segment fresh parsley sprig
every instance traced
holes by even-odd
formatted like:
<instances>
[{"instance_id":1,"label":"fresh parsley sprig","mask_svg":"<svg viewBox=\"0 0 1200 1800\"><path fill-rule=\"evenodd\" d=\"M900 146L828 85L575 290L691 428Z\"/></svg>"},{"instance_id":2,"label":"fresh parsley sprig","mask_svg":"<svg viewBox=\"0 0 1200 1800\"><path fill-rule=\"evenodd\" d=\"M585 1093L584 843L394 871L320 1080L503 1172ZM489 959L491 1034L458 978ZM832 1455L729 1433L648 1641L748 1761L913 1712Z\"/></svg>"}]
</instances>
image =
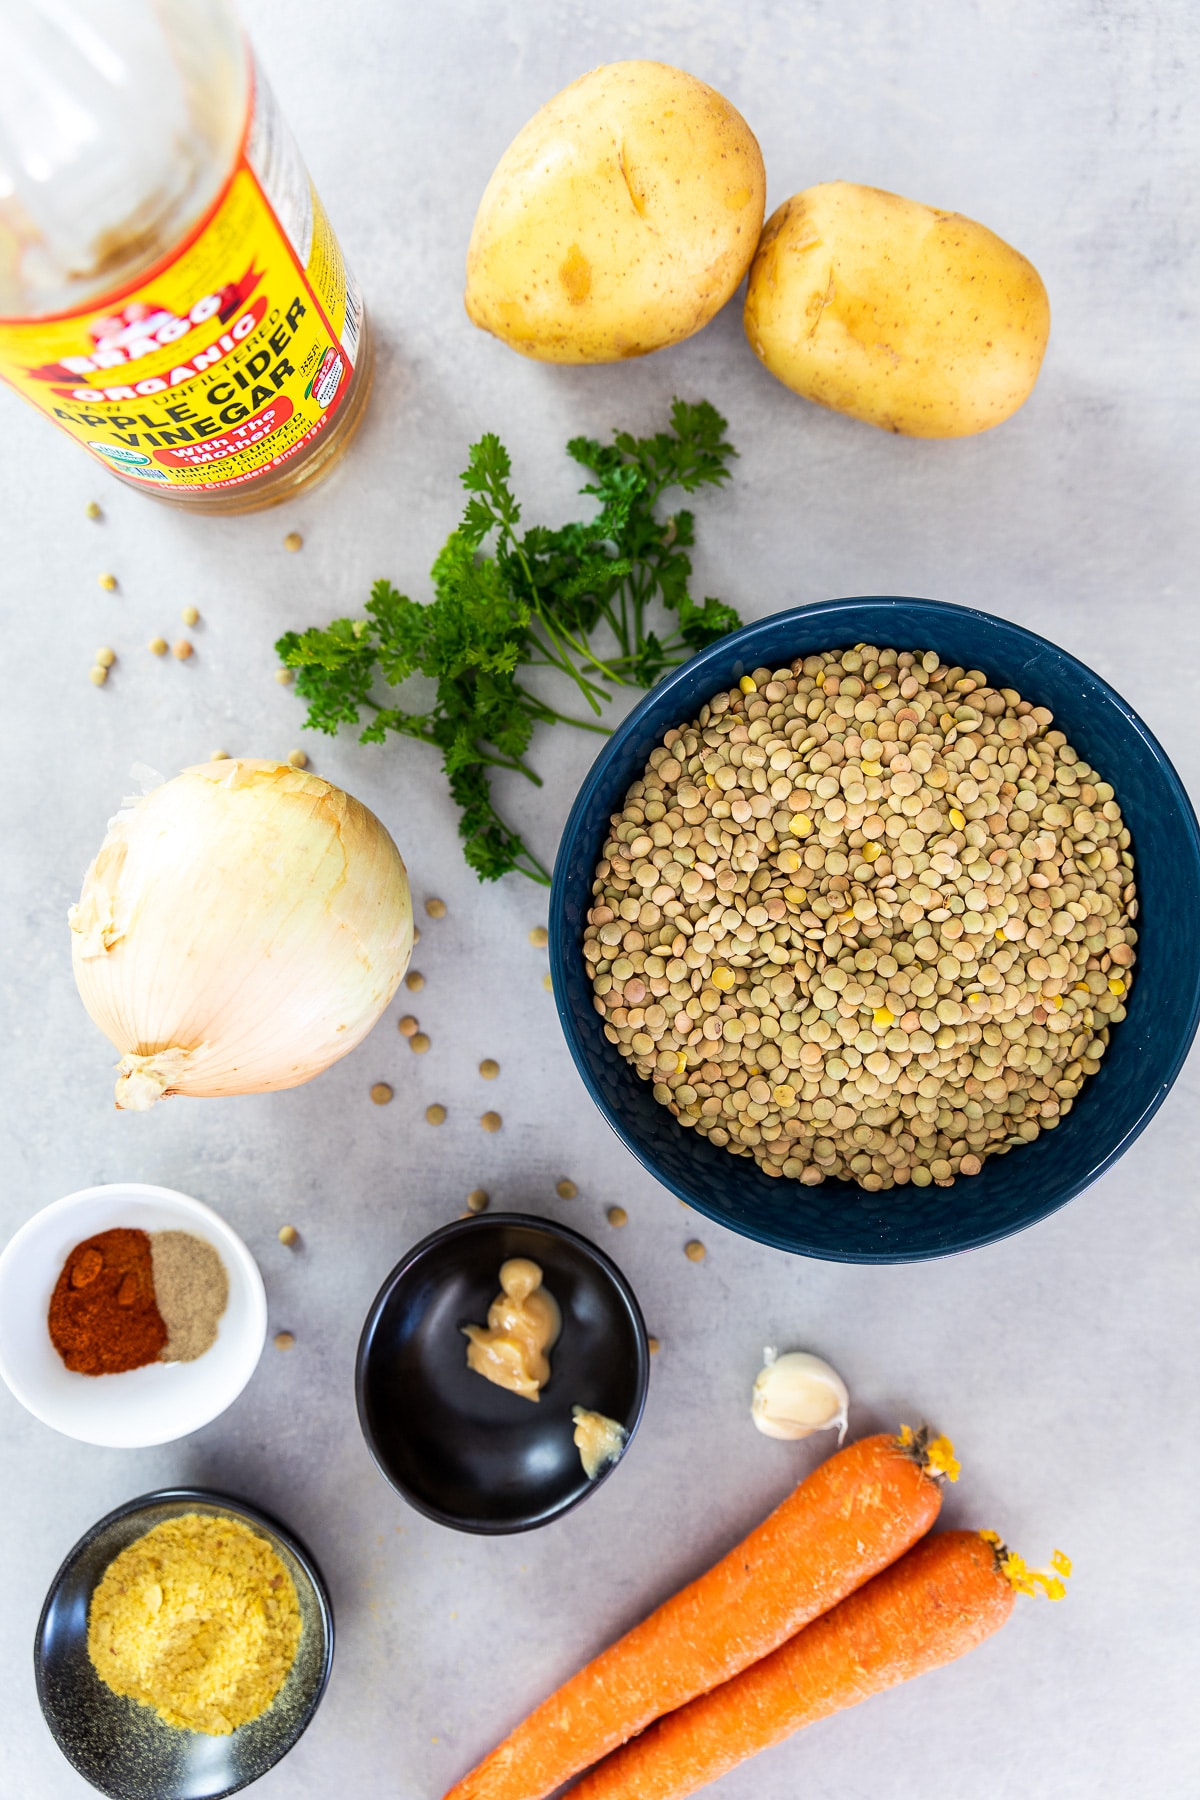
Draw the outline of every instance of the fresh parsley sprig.
<instances>
[{"instance_id":1,"label":"fresh parsley sprig","mask_svg":"<svg viewBox=\"0 0 1200 1800\"><path fill-rule=\"evenodd\" d=\"M483 880L515 870L546 885L549 872L492 805L490 769L511 769L542 785L526 758L535 725L563 723L608 735L598 718L614 686L650 686L661 674L741 623L735 611L717 599L694 602L689 590L695 517L685 509L660 518L659 500L673 486L689 492L726 481L735 451L725 438L726 422L710 404L674 401L670 429L642 439L619 431L609 446L588 438L571 439L567 451L593 478L580 490L598 502L594 518L553 529L535 525L520 531L521 510L511 487L511 460L497 436L489 433L473 446L461 480L469 496L464 514L432 566L434 597L422 605L401 594L386 579L375 583L363 617L284 635L275 646L308 706L307 727L333 734L344 724L362 724L361 742L384 742L390 731L437 747L458 807L465 858ZM517 680L521 668L549 668L570 681L589 717L559 711ZM424 713L382 703L373 693L379 679L396 688L416 673L436 682L435 702ZM668 618L656 631L649 612L656 600Z\"/></svg>"}]
</instances>

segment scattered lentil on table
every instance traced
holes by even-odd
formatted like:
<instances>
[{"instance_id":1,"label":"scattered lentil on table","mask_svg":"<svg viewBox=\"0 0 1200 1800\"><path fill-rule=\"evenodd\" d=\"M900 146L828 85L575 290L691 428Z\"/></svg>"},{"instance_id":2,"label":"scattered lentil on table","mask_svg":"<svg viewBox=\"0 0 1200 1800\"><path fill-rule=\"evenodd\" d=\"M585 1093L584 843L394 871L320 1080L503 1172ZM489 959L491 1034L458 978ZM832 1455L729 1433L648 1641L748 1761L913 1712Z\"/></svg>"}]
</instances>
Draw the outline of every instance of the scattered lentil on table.
<instances>
[{"instance_id":1,"label":"scattered lentil on table","mask_svg":"<svg viewBox=\"0 0 1200 1800\"><path fill-rule=\"evenodd\" d=\"M275 670L274 675L276 682L282 685L290 685L294 679L294 671L286 667Z\"/></svg>"},{"instance_id":2,"label":"scattered lentil on table","mask_svg":"<svg viewBox=\"0 0 1200 1800\"><path fill-rule=\"evenodd\" d=\"M754 672L664 738L615 817L596 872L583 949L606 1035L681 1122L775 1174L814 1184L836 1175L874 1192L897 1184L942 1185L1057 1125L1104 1054L1111 1026L1124 1019L1137 938L1133 856L1114 790L1070 745L1048 710L936 656L861 645Z\"/></svg>"},{"instance_id":3,"label":"scattered lentil on table","mask_svg":"<svg viewBox=\"0 0 1200 1800\"><path fill-rule=\"evenodd\" d=\"M307 768L309 760L306 753L300 749L294 749L288 752L286 760L293 768L302 769Z\"/></svg>"},{"instance_id":4,"label":"scattered lentil on table","mask_svg":"<svg viewBox=\"0 0 1200 1800\"><path fill-rule=\"evenodd\" d=\"M628 1214L625 1208L615 1204L607 1209L606 1216L608 1223L615 1228L623 1227L628 1222Z\"/></svg>"},{"instance_id":5,"label":"scattered lentil on table","mask_svg":"<svg viewBox=\"0 0 1200 1800\"><path fill-rule=\"evenodd\" d=\"M408 1038L410 1048L414 1054L424 1054L431 1048L431 1038L424 1032L418 1031Z\"/></svg>"},{"instance_id":6,"label":"scattered lentil on table","mask_svg":"<svg viewBox=\"0 0 1200 1800\"><path fill-rule=\"evenodd\" d=\"M699 1262L705 1259L707 1253L705 1245L698 1240L691 1240L685 1246L685 1256L694 1262Z\"/></svg>"},{"instance_id":7,"label":"scattered lentil on table","mask_svg":"<svg viewBox=\"0 0 1200 1800\"><path fill-rule=\"evenodd\" d=\"M99 575L98 582L101 588L106 591L115 591L118 585L117 579L115 575L106 572Z\"/></svg>"},{"instance_id":8,"label":"scattered lentil on table","mask_svg":"<svg viewBox=\"0 0 1200 1800\"><path fill-rule=\"evenodd\" d=\"M411 1015L403 1015L398 1022L398 1029L401 1035L410 1039L418 1033L419 1029L418 1019Z\"/></svg>"},{"instance_id":9,"label":"scattered lentil on table","mask_svg":"<svg viewBox=\"0 0 1200 1800\"><path fill-rule=\"evenodd\" d=\"M394 1090L390 1085L384 1082L377 1082L370 1088L370 1098L377 1105L386 1105L394 1098Z\"/></svg>"},{"instance_id":10,"label":"scattered lentil on table","mask_svg":"<svg viewBox=\"0 0 1200 1800\"><path fill-rule=\"evenodd\" d=\"M108 668L100 664L94 664L89 671L89 678L94 686L104 685L108 677Z\"/></svg>"},{"instance_id":11,"label":"scattered lentil on table","mask_svg":"<svg viewBox=\"0 0 1200 1800\"><path fill-rule=\"evenodd\" d=\"M102 519L103 513L101 508L98 503L93 500L88 502L85 507L85 516L89 519L95 521Z\"/></svg>"},{"instance_id":12,"label":"scattered lentil on table","mask_svg":"<svg viewBox=\"0 0 1200 1800\"><path fill-rule=\"evenodd\" d=\"M104 646L95 651L94 664L106 668L110 668L116 659L115 653L110 647Z\"/></svg>"},{"instance_id":13,"label":"scattered lentil on table","mask_svg":"<svg viewBox=\"0 0 1200 1800\"><path fill-rule=\"evenodd\" d=\"M216 749L210 753L209 761L215 761L230 760L228 751L222 749Z\"/></svg>"},{"instance_id":14,"label":"scattered lentil on table","mask_svg":"<svg viewBox=\"0 0 1200 1800\"><path fill-rule=\"evenodd\" d=\"M289 1351L295 1345L295 1335L291 1332L284 1329L275 1334L273 1341L276 1348L281 1351Z\"/></svg>"},{"instance_id":15,"label":"scattered lentil on table","mask_svg":"<svg viewBox=\"0 0 1200 1800\"><path fill-rule=\"evenodd\" d=\"M535 947L544 947L548 942L548 929L544 926L538 926L529 931L528 938L529 943Z\"/></svg>"},{"instance_id":16,"label":"scattered lentil on table","mask_svg":"<svg viewBox=\"0 0 1200 1800\"><path fill-rule=\"evenodd\" d=\"M200 616L197 608L191 604L182 608L180 614L181 621L187 626L194 627L199 621Z\"/></svg>"},{"instance_id":17,"label":"scattered lentil on table","mask_svg":"<svg viewBox=\"0 0 1200 1800\"><path fill-rule=\"evenodd\" d=\"M160 657L166 655L169 648L167 641L160 636L156 636L149 641L148 647L153 654Z\"/></svg>"},{"instance_id":18,"label":"scattered lentil on table","mask_svg":"<svg viewBox=\"0 0 1200 1800\"><path fill-rule=\"evenodd\" d=\"M498 1132L502 1125L502 1118L498 1112L489 1110L481 1116L480 1122L484 1130L490 1133Z\"/></svg>"},{"instance_id":19,"label":"scattered lentil on table","mask_svg":"<svg viewBox=\"0 0 1200 1800\"><path fill-rule=\"evenodd\" d=\"M285 1224L280 1227L277 1235L280 1243L286 1247L291 1247L296 1243L299 1235L296 1226L289 1224Z\"/></svg>"},{"instance_id":20,"label":"scattered lentil on table","mask_svg":"<svg viewBox=\"0 0 1200 1800\"><path fill-rule=\"evenodd\" d=\"M431 897L425 901L425 912L430 918L439 919L445 917L447 912L447 905L441 898Z\"/></svg>"},{"instance_id":21,"label":"scattered lentil on table","mask_svg":"<svg viewBox=\"0 0 1200 1800\"><path fill-rule=\"evenodd\" d=\"M179 639L172 647L172 654L177 660L184 661L188 660L194 654L194 648L188 639Z\"/></svg>"},{"instance_id":22,"label":"scattered lentil on table","mask_svg":"<svg viewBox=\"0 0 1200 1800\"><path fill-rule=\"evenodd\" d=\"M488 1207L490 1202L489 1194L482 1189L476 1189L467 1194L466 1205L469 1212L473 1214L484 1212Z\"/></svg>"},{"instance_id":23,"label":"scattered lentil on table","mask_svg":"<svg viewBox=\"0 0 1200 1800\"><path fill-rule=\"evenodd\" d=\"M424 988L425 978L423 974L417 971L410 970L405 977L405 985L410 991L417 992Z\"/></svg>"},{"instance_id":24,"label":"scattered lentil on table","mask_svg":"<svg viewBox=\"0 0 1200 1800\"><path fill-rule=\"evenodd\" d=\"M651 1355L657 1354L660 1349L660 1340L655 1335L648 1335L647 1340L647 1346Z\"/></svg>"},{"instance_id":25,"label":"scattered lentil on table","mask_svg":"<svg viewBox=\"0 0 1200 1800\"><path fill-rule=\"evenodd\" d=\"M290 530L283 539L283 546L286 551L294 553L299 551L303 545L303 539L300 533Z\"/></svg>"},{"instance_id":26,"label":"scattered lentil on table","mask_svg":"<svg viewBox=\"0 0 1200 1800\"><path fill-rule=\"evenodd\" d=\"M578 1191L577 1185L569 1179L564 1178L556 1184L556 1192L559 1197L565 1200L577 1197Z\"/></svg>"},{"instance_id":27,"label":"scattered lentil on table","mask_svg":"<svg viewBox=\"0 0 1200 1800\"><path fill-rule=\"evenodd\" d=\"M447 1115L447 1108L443 1105L435 1103L428 1106L425 1111L425 1118L428 1123L435 1126L440 1125L445 1122Z\"/></svg>"},{"instance_id":28,"label":"scattered lentil on table","mask_svg":"<svg viewBox=\"0 0 1200 1800\"><path fill-rule=\"evenodd\" d=\"M500 1065L494 1058L484 1058L479 1065L478 1072L483 1079L490 1080L497 1078L500 1072Z\"/></svg>"}]
</instances>

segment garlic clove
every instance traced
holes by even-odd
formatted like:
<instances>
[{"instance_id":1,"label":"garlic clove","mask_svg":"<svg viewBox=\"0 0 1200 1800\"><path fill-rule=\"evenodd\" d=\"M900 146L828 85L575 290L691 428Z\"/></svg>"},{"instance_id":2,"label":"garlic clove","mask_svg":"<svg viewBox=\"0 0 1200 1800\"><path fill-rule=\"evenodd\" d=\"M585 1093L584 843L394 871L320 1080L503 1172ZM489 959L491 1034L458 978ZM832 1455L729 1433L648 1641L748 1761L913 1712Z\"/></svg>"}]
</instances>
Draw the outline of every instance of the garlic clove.
<instances>
[{"instance_id":1,"label":"garlic clove","mask_svg":"<svg viewBox=\"0 0 1200 1800\"><path fill-rule=\"evenodd\" d=\"M756 1378L751 1401L751 1417L759 1432L777 1439L798 1440L821 1430L837 1427L839 1445L844 1439L847 1430L849 1397L844 1381L826 1361L809 1353L792 1352L779 1356L771 1349L764 1352L764 1366Z\"/></svg>"}]
</instances>

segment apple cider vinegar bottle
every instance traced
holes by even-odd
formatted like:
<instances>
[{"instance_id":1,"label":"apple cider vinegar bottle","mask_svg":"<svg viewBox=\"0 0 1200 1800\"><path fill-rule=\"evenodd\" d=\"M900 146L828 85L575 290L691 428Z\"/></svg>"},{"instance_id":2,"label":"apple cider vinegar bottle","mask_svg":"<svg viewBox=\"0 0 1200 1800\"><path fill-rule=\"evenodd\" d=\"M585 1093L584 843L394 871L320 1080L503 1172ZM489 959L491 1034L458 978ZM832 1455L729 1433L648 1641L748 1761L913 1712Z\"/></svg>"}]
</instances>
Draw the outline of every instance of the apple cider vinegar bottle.
<instances>
[{"instance_id":1,"label":"apple cider vinegar bottle","mask_svg":"<svg viewBox=\"0 0 1200 1800\"><path fill-rule=\"evenodd\" d=\"M0 0L0 376L125 483L195 511L236 512L274 504L319 478L343 453L364 411L372 374L372 347L359 291L287 126L245 41L230 0Z\"/></svg>"}]
</instances>

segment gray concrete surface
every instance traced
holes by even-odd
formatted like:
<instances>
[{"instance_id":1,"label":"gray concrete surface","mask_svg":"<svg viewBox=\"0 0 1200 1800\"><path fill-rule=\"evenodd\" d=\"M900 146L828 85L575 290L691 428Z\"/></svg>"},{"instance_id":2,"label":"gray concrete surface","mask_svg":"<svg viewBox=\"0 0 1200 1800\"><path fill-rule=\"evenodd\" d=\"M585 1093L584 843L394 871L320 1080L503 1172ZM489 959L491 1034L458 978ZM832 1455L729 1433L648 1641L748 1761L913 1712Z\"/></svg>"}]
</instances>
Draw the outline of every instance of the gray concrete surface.
<instances>
[{"instance_id":1,"label":"gray concrete surface","mask_svg":"<svg viewBox=\"0 0 1200 1800\"><path fill-rule=\"evenodd\" d=\"M293 1353L268 1352L241 1401L204 1432L161 1450L104 1453L53 1435L0 1390L0 1792L6 1800L69 1800L88 1791L57 1752L37 1712L29 1650L41 1598L61 1556L95 1517L165 1481L222 1483L279 1511L313 1546L333 1587L340 1641L330 1692L307 1738L261 1786L262 1800L432 1800L557 1679L756 1520L821 1452L759 1439L746 1409L764 1343L816 1348L846 1374L856 1429L927 1415L953 1436L965 1468L947 1519L996 1527L1035 1560L1061 1543L1078 1570L1065 1606L1023 1604L1008 1629L967 1661L826 1724L725 1779L727 1800L1131 1800L1195 1795L1196 1606L1197 1066L1194 1058L1152 1128L1095 1189L1039 1228L988 1251L916 1269L855 1269L787 1259L707 1226L708 1261L684 1260L690 1220L627 1156L588 1103L566 1056L527 930L543 916L543 895L518 877L482 891L462 864L440 771L422 747L310 741L314 766L380 812L408 857L417 898L441 893L450 910L418 946L431 1055L412 1059L389 1016L361 1048L310 1088L267 1098L171 1103L145 1117L113 1112L109 1047L80 1009L70 972L65 913L135 760L170 772L211 752L283 754L302 739L298 701L271 678L277 632L356 607L381 573L414 594L455 513L465 445L485 428L504 434L532 511L565 518L575 485L560 446L572 432L653 426L675 393L714 400L742 453L733 485L702 504L698 584L752 616L828 594L914 593L976 603L1036 627L1091 662L1132 701L1200 792L1197 704L1197 82L1200 18L1190 1L1010 3L643 0L633 15L560 0L322 7L313 0L246 0L246 18L363 286L382 343L377 393L361 439L327 486L284 510L234 521L194 521L121 489L11 396L0 396L4 706L2 1234L59 1194L117 1176L173 1184L219 1207L261 1259L275 1328L295 1331ZM637 365L567 372L522 361L468 326L458 296L474 204L499 153L536 106L588 66L624 55L673 60L722 87L761 136L773 205L798 188L839 175L890 188L980 218L1030 254L1049 284L1055 327L1041 383L1024 411L994 434L959 443L902 442L804 405L767 377L744 347L736 304L691 343ZM360 1322L379 1281L405 1246L456 1212L476 1184L594 1232L629 1271L662 1344L643 1431L618 1478L564 1523L531 1537L484 1543L444 1531L405 1509L372 1469L353 1414L352 1359ZM548 788L505 796L547 862L593 744L559 730L535 744ZM156 661L143 648L190 601L203 613L190 665ZM93 647L109 641L121 659L103 691L86 681ZM503 1066L486 1096L474 1068L485 1054ZM275 1242L284 1219L303 1232L300 1254ZM486 1103L506 1119L494 1138L475 1123ZM422 1121L431 1100L451 1109L440 1132ZM377 1079L396 1085L390 1108L368 1102ZM616 1200L630 1213L618 1237L603 1216ZM580 1182L578 1200L554 1198L560 1175Z\"/></svg>"}]
</instances>

